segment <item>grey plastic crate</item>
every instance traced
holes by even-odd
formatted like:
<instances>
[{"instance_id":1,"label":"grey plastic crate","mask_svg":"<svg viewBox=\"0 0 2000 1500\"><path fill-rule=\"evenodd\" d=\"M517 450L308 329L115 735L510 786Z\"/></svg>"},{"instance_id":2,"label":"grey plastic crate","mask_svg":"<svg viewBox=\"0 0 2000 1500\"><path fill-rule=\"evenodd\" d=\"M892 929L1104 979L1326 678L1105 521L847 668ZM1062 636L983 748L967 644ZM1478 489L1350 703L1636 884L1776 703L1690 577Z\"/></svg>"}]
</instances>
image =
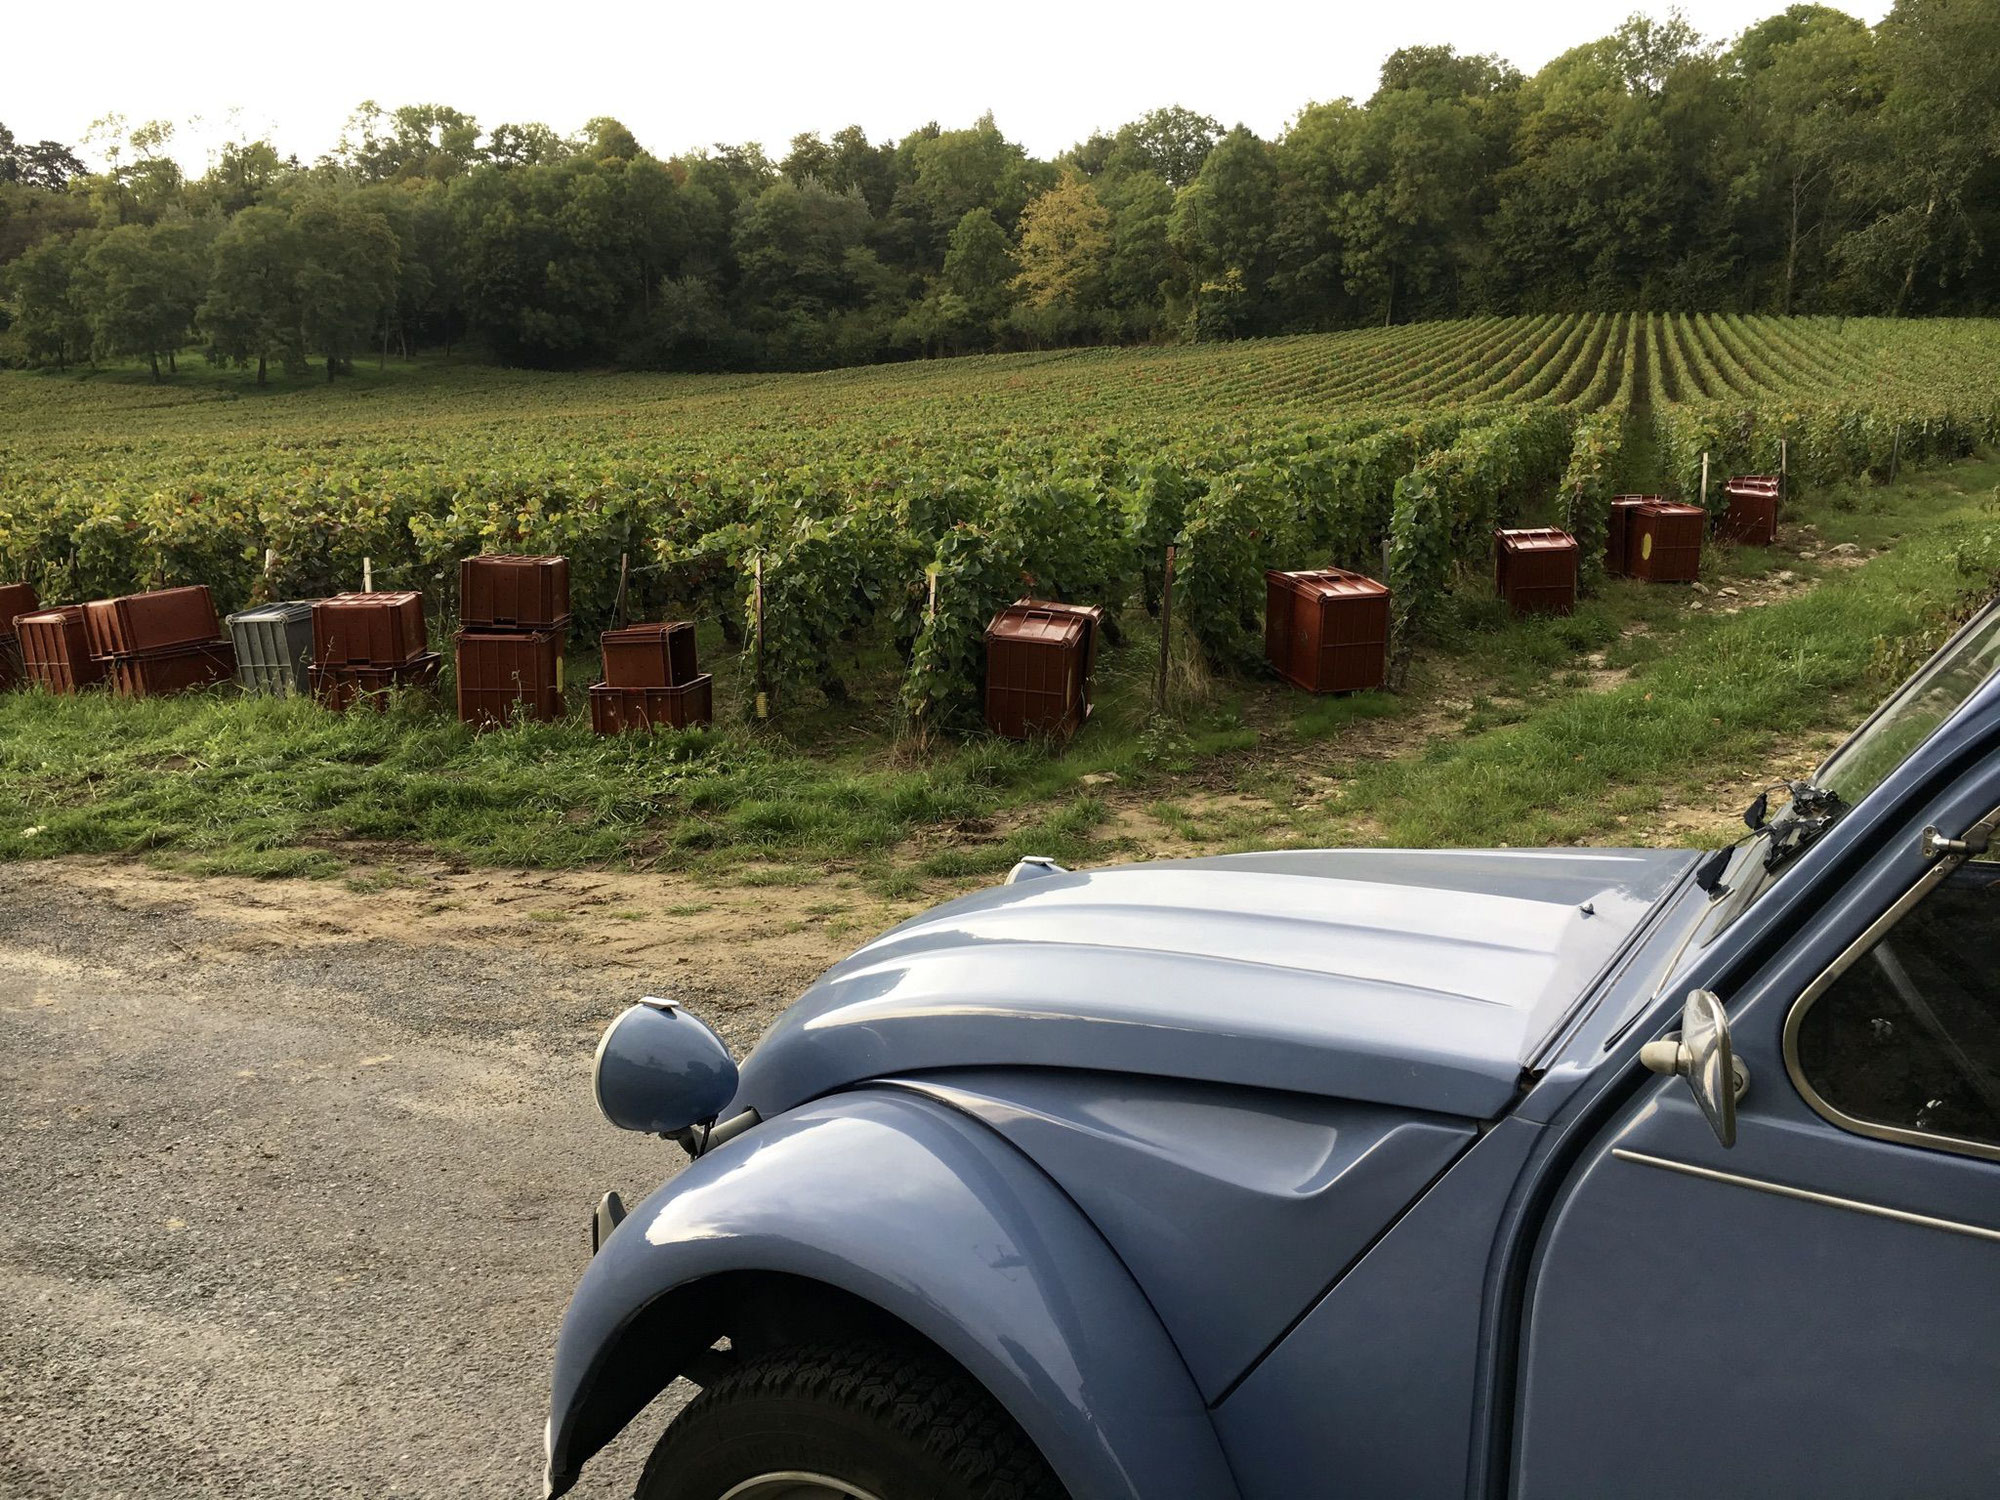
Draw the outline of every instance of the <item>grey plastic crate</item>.
<instances>
[{"instance_id":1,"label":"grey plastic crate","mask_svg":"<svg viewBox=\"0 0 2000 1500\"><path fill-rule=\"evenodd\" d=\"M230 615L227 624L236 649L239 681L244 691L301 697L309 692L307 673L313 650L312 604L308 602L280 602Z\"/></svg>"}]
</instances>

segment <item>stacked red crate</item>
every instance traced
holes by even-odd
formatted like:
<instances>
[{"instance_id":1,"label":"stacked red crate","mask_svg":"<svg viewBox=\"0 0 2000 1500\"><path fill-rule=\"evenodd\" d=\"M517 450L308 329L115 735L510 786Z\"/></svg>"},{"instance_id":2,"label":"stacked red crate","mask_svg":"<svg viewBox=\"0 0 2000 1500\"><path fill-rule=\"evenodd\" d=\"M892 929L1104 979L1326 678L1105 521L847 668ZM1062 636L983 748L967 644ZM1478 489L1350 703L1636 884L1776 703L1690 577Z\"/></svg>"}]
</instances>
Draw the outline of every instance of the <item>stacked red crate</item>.
<instances>
[{"instance_id":1,"label":"stacked red crate","mask_svg":"<svg viewBox=\"0 0 2000 1500\"><path fill-rule=\"evenodd\" d=\"M102 659L118 694L129 697L159 696L233 679L236 667L234 646L225 635L207 586L192 585L88 602L83 608L85 633L91 655Z\"/></svg>"},{"instance_id":2,"label":"stacked red crate","mask_svg":"<svg viewBox=\"0 0 2000 1500\"><path fill-rule=\"evenodd\" d=\"M1703 537L1707 523L1707 514L1701 507L1656 500L1633 509L1628 525L1626 548L1626 571L1630 576L1649 582L1694 582L1698 578Z\"/></svg>"},{"instance_id":3,"label":"stacked red crate","mask_svg":"<svg viewBox=\"0 0 2000 1500\"><path fill-rule=\"evenodd\" d=\"M495 554L462 559L460 577L460 630L455 637L458 715L462 721L484 727L506 725L518 716L549 722L563 717L563 657L570 617L569 571L566 558Z\"/></svg>"},{"instance_id":4,"label":"stacked red crate","mask_svg":"<svg viewBox=\"0 0 2000 1500\"><path fill-rule=\"evenodd\" d=\"M1082 613L1063 605L1026 601L1008 606L992 619L985 633L986 660L984 702L986 726L995 734L1012 740L1046 736L1064 740L1079 728L1091 710L1087 666L1096 622Z\"/></svg>"},{"instance_id":5,"label":"stacked red crate","mask_svg":"<svg viewBox=\"0 0 2000 1500\"><path fill-rule=\"evenodd\" d=\"M1717 534L1744 545L1769 546L1774 543L1778 508L1781 494L1781 475L1733 476L1724 485L1726 507L1716 522Z\"/></svg>"},{"instance_id":6,"label":"stacked red crate","mask_svg":"<svg viewBox=\"0 0 2000 1500\"><path fill-rule=\"evenodd\" d=\"M606 631L601 638L604 679L589 688L593 729L599 735L666 727L681 729L713 722L712 677L699 671L694 626L689 622L664 622L634 625Z\"/></svg>"},{"instance_id":7,"label":"stacked red crate","mask_svg":"<svg viewBox=\"0 0 2000 1500\"><path fill-rule=\"evenodd\" d=\"M53 693L72 693L102 680L108 667L105 659L90 654L83 607L78 605L42 610L15 618L27 677Z\"/></svg>"},{"instance_id":8,"label":"stacked red crate","mask_svg":"<svg viewBox=\"0 0 2000 1500\"><path fill-rule=\"evenodd\" d=\"M1085 624L1085 634L1083 690L1085 695L1084 713L1087 718L1092 708L1090 695L1105 611L1102 606L1070 604L1023 596L1014 602L1013 609L1035 609L1073 616Z\"/></svg>"},{"instance_id":9,"label":"stacked red crate","mask_svg":"<svg viewBox=\"0 0 2000 1500\"><path fill-rule=\"evenodd\" d=\"M0 584L0 692L25 683L26 675L21 644L15 624L17 617L38 612L39 601L34 589L26 583Z\"/></svg>"},{"instance_id":10,"label":"stacked red crate","mask_svg":"<svg viewBox=\"0 0 2000 1500\"><path fill-rule=\"evenodd\" d=\"M1629 564L1631 518L1641 506L1665 502L1663 496L1629 494L1613 497L1608 514L1607 541L1604 565L1606 573L1615 576L1628 576L1631 571Z\"/></svg>"},{"instance_id":11,"label":"stacked red crate","mask_svg":"<svg viewBox=\"0 0 2000 1500\"><path fill-rule=\"evenodd\" d=\"M1288 572L1267 570L1266 657L1281 676L1312 693L1341 693L1378 688L1386 681L1391 595L1387 586L1362 574L1339 569Z\"/></svg>"},{"instance_id":12,"label":"stacked red crate","mask_svg":"<svg viewBox=\"0 0 2000 1500\"><path fill-rule=\"evenodd\" d=\"M413 590L341 594L313 603L313 662L308 675L314 696L329 707L342 710L359 702L383 710L393 689L428 685L436 680L441 664L440 654L430 651L421 594Z\"/></svg>"},{"instance_id":13,"label":"stacked red crate","mask_svg":"<svg viewBox=\"0 0 2000 1500\"><path fill-rule=\"evenodd\" d=\"M1577 541L1567 532L1553 528L1501 529L1495 532L1496 592L1514 614L1570 614L1575 608L1580 555Z\"/></svg>"}]
</instances>

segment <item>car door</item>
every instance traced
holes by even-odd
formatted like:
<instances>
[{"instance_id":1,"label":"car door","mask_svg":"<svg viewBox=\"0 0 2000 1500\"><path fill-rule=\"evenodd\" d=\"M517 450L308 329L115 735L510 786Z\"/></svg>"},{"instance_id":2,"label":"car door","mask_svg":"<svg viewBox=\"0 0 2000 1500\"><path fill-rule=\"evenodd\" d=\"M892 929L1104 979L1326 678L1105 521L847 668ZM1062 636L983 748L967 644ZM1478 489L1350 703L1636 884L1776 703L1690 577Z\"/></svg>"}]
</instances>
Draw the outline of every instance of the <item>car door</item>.
<instances>
[{"instance_id":1,"label":"car door","mask_svg":"<svg viewBox=\"0 0 2000 1500\"><path fill-rule=\"evenodd\" d=\"M1749 1074L1733 1148L1725 1148L1681 1078L1651 1079L1584 1151L1552 1209L1528 1275L1515 1401L1512 1487L1523 1496L1989 1496L2000 1491L2000 863L1922 844L1915 827L1884 851L1727 1003L1735 1047Z\"/></svg>"}]
</instances>

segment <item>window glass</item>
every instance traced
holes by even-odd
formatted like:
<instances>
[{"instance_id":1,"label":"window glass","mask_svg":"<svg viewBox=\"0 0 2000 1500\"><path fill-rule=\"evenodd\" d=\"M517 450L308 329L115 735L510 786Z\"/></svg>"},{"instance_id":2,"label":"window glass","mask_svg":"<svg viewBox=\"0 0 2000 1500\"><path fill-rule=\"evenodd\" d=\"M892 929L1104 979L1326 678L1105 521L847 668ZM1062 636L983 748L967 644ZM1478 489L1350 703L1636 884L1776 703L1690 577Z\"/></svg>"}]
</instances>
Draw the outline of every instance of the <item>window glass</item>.
<instances>
[{"instance_id":1,"label":"window glass","mask_svg":"<svg viewBox=\"0 0 2000 1500\"><path fill-rule=\"evenodd\" d=\"M1990 606L1959 633L1934 660L1912 677L1830 758L1813 779L1817 785L1835 792L1851 807L1882 781L1970 697L2000 666L2000 607Z\"/></svg>"},{"instance_id":2,"label":"window glass","mask_svg":"<svg viewBox=\"0 0 2000 1500\"><path fill-rule=\"evenodd\" d=\"M1964 865L1928 894L1808 1008L1800 1022L1796 1044L1800 1072L1835 1111L1861 1122L2000 1147L2000 864L1981 859Z\"/></svg>"}]
</instances>

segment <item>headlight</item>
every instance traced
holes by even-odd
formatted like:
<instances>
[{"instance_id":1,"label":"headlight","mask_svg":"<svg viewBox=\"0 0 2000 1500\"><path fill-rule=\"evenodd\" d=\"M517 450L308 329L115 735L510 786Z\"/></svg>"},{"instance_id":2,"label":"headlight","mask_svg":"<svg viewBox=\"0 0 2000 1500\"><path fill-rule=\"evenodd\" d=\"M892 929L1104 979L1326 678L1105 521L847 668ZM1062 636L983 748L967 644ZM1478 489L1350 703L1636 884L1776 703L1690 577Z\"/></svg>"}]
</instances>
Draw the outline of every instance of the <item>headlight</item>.
<instances>
[{"instance_id":1,"label":"headlight","mask_svg":"<svg viewBox=\"0 0 2000 1500\"><path fill-rule=\"evenodd\" d=\"M606 1031L597 1049L593 1085L597 1106L608 1121L619 1128L668 1136L712 1121L736 1094L739 1072L724 1043L712 1029L671 1000L648 996L618 1017Z\"/></svg>"}]
</instances>

